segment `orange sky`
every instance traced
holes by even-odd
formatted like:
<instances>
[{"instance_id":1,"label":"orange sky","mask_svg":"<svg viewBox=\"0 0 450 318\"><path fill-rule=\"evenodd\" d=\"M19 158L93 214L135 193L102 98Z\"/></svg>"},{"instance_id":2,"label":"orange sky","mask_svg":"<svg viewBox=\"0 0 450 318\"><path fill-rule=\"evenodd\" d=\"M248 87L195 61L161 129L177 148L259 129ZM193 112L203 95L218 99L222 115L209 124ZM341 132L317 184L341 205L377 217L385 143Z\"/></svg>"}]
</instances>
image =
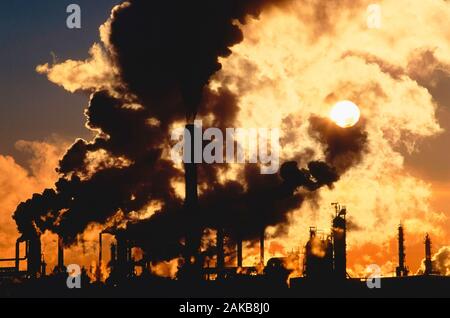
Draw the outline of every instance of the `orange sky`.
<instances>
[{"instance_id":1,"label":"orange sky","mask_svg":"<svg viewBox=\"0 0 450 318\"><path fill-rule=\"evenodd\" d=\"M297 249L306 243L309 226L315 225L326 231L330 228L332 210L329 203L338 201L348 207L348 215L359 227L348 234L349 272L361 274L367 265L375 263L382 267L384 276L392 274L397 262L396 227L401 221L405 226L407 263L412 273L417 271L424 253L423 241L426 231L431 235L434 253L442 246L450 245L449 219L450 215L450 170L448 164L450 105L448 93L450 82L450 3L442 0L387 0L378 2L382 11L381 29L370 29L367 25L367 7L372 1L336 1L320 2L298 0L286 8L269 10L243 27L245 40L232 48L233 55L221 61L224 68L215 75L211 84L211 89L226 88L240 96L237 127L281 127L283 141L282 160L289 160L309 148L315 151L314 159L324 159L324 148L308 134L310 116L326 116L334 102L350 99L359 106L368 134L368 152L360 163L345 174L333 189L322 189L316 205L307 203L292 214L288 233L280 237L269 238L268 251L271 255ZM21 167L10 157L0 156L0 211L2 226L0 230L0 255L13 256L14 224L10 217L15 205L52 184L57 177L54 168L68 143L50 139L45 142L18 142L17 147L30 153L32 159L27 167ZM55 65L44 64L37 67L37 71L70 92L111 87L117 71L105 58L107 24L101 28L102 40L94 44L86 61L68 61ZM89 265L96 257L96 230L86 232L86 243L70 250L67 259ZM48 262L52 264L56 257L49 246ZM270 237L276 230L269 228L266 233ZM54 239L49 238L50 247Z\"/></svg>"}]
</instances>

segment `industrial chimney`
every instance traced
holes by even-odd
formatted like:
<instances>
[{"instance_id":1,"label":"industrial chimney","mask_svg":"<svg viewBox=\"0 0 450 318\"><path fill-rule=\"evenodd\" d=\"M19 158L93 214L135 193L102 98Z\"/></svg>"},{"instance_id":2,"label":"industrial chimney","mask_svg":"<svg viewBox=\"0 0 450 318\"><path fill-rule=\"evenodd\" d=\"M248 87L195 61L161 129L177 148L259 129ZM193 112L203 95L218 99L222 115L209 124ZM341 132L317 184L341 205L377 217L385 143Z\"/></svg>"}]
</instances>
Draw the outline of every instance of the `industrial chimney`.
<instances>
[{"instance_id":1,"label":"industrial chimney","mask_svg":"<svg viewBox=\"0 0 450 318\"><path fill-rule=\"evenodd\" d=\"M33 235L33 237L29 237L28 239L27 250L27 272L30 277L34 278L38 277L40 272L41 272L41 246L40 235L36 234L38 235Z\"/></svg>"},{"instance_id":2,"label":"industrial chimney","mask_svg":"<svg viewBox=\"0 0 450 318\"><path fill-rule=\"evenodd\" d=\"M431 240L427 232L425 239L425 268L424 275L430 275L433 273L431 255Z\"/></svg>"},{"instance_id":3,"label":"industrial chimney","mask_svg":"<svg viewBox=\"0 0 450 318\"><path fill-rule=\"evenodd\" d=\"M408 269L405 265L405 260L406 254L405 256L404 237L404 232L402 224L400 224L398 228L398 256L399 264L397 268L396 269L396 275L397 277L408 276Z\"/></svg>"},{"instance_id":4,"label":"industrial chimney","mask_svg":"<svg viewBox=\"0 0 450 318\"><path fill-rule=\"evenodd\" d=\"M58 235L58 256L57 254L58 259L57 268L58 272L62 272L61 273L66 271L64 265L64 250L63 239L61 235Z\"/></svg>"},{"instance_id":5,"label":"industrial chimney","mask_svg":"<svg viewBox=\"0 0 450 318\"><path fill-rule=\"evenodd\" d=\"M341 206L337 203L332 203L335 207L335 216L332 222L332 235L333 245L334 267L334 271L336 278L341 279L346 279L347 275L346 270L346 208Z\"/></svg>"},{"instance_id":6,"label":"industrial chimney","mask_svg":"<svg viewBox=\"0 0 450 318\"><path fill-rule=\"evenodd\" d=\"M264 243L265 239L265 229L264 227L261 231L260 238L260 263L263 267L265 263L265 257L264 253L265 249Z\"/></svg>"},{"instance_id":7,"label":"industrial chimney","mask_svg":"<svg viewBox=\"0 0 450 318\"><path fill-rule=\"evenodd\" d=\"M237 265L238 267L242 267L243 265L243 242L241 238L238 238L237 243Z\"/></svg>"},{"instance_id":8,"label":"industrial chimney","mask_svg":"<svg viewBox=\"0 0 450 318\"><path fill-rule=\"evenodd\" d=\"M103 245L102 238L103 232L100 232L99 235L99 245L98 260L98 264L96 274L96 278L99 283L102 279L102 267L103 249Z\"/></svg>"},{"instance_id":9,"label":"industrial chimney","mask_svg":"<svg viewBox=\"0 0 450 318\"><path fill-rule=\"evenodd\" d=\"M217 267L217 274L219 279L223 278L225 262L224 243L224 231L221 227L217 229L216 240L217 260L216 269Z\"/></svg>"},{"instance_id":10,"label":"industrial chimney","mask_svg":"<svg viewBox=\"0 0 450 318\"><path fill-rule=\"evenodd\" d=\"M185 128L184 141L183 157L185 173L185 200L184 205L187 213L189 213L193 221L193 224L200 224L194 220L198 217L195 213L198 205L197 168L195 161L195 152L201 150L201 145L195 145L195 135L202 132L197 130L201 129L194 124L187 124ZM191 232L186 234L185 261L187 265L193 265L198 259L198 253L202 230L194 228Z\"/></svg>"}]
</instances>

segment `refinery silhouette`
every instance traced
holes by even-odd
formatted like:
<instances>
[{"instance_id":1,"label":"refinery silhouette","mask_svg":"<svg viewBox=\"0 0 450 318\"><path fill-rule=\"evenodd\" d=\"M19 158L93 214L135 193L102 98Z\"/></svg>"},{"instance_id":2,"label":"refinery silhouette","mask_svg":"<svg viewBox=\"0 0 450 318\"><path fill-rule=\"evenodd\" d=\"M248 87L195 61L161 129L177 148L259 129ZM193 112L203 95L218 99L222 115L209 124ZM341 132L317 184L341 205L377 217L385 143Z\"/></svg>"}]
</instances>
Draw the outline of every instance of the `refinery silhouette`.
<instances>
[{"instance_id":1,"label":"refinery silhouette","mask_svg":"<svg viewBox=\"0 0 450 318\"><path fill-rule=\"evenodd\" d=\"M91 69L107 63L111 69L94 78L101 81L86 89L91 94L86 114L86 127L96 136L91 141L77 139L67 150L56 168L58 179L53 185L18 205L12 214L20 236L16 241L15 254L0 260L0 296L7 297L391 297L449 296L450 279L433 268L430 236L425 236L425 258L423 274L411 275L407 265L404 227L400 224L398 232L398 264L395 277L356 277L348 274L347 253L351 208L330 202L334 209L329 232L311 226L307 243L299 251L268 259L265 253L266 228L288 226L292 211L299 210L304 202L313 202L321 188L332 189L342 176L360 163L371 150L367 118L360 118L359 110L349 123L336 123L312 110L297 118L297 111L285 119L282 111L278 114L286 130L295 130L302 119L312 142L321 149L299 149L281 165L278 174L261 175L261 165L249 163L240 166L235 179L225 177L237 171L225 163L197 164L193 157L178 167L165 156L173 126L183 122L193 140L186 140L192 149L210 146L214 140L195 144L195 119L205 119L205 126L216 127L223 132L239 123L241 92L236 93L231 87L249 87L258 68L251 63L239 65L246 73L235 83L226 76L223 81L231 83L212 90L213 78L223 66L220 62L233 54L231 48L245 40L243 26L251 20L257 20L264 10L281 8L293 2L288 0L143 1L130 0L114 8L107 22L101 28L102 62L76 69ZM65 250L78 243L78 239L93 223L103 228L98 237L98 258L95 278L85 270L74 271L64 258ZM57 264L50 274L43 253L42 233L57 234ZM156 263L178 260L175 276L158 275L151 269ZM245 241L259 247L259 260L252 266L244 266ZM155 202L161 205L150 217L135 220L130 216L144 210ZM337 9L318 2L318 10L312 20ZM344 95L365 96L355 83L356 90ZM184 180L184 197L174 188ZM325 100L340 98L336 91L330 91ZM201 246L207 229L209 233L208 247ZM255 106L250 117L267 110ZM79 279L80 285L75 287L67 283L72 278ZM374 82L369 93L385 86ZM111 222L120 212L122 216L119 223ZM68 72L67 78L85 78ZM137 249L141 251L138 259L132 251ZM37 67L43 72L53 66ZM283 105L275 103L274 112ZM390 74L389 78L406 77ZM421 82L415 78L407 83Z\"/></svg>"},{"instance_id":2,"label":"refinery silhouette","mask_svg":"<svg viewBox=\"0 0 450 318\"><path fill-rule=\"evenodd\" d=\"M330 232L324 232L314 227L309 228L309 239L301 251L289 253L286 257L265 258L265 236L266 226L259 224L258 238L253 240L259 243L259 262L253 266L243 266L243 241L239 225L230 225L231 231L222 223L215 228L215 245L205 251L201 251L200 244L204 228L190 225L186 232L176 276L171 278L159 276L151 271L151 266L155 259L146 251L152 249L142 244L150 233L146 221L136 224L131 222L125 226L110 227L98 234L98 260L95 278L91 279L84 269L74 275L66 266L64 259L64 238L58 234L57 247L57 264L51 274L47 275L47 266L42 251L41 234L34 230L26 231L17 239L15 257L0 259L0 263L13 262L13 267L0 267L0 296L7 297L157 297L351 297L445 296L450 284L450 277L442 276L434 270L431 255L431 240L428 233L425 238L425 269L422 275L411 276L407 267L403 225L398 226L398 264L395 277L351 277L347 271L347 208L337 203L331 203L334 209ZM281 167L280 174L284 180L280 188L292 195L293 190L302 186L313 192L328 182L322 180L338 180L326 164L315 162L309 164L309 170L298 170L295 162L287 162ZM198 191L198 177L199 165L192 161L184 164L185 198L181 212L195 220L195 224L202 224L199 220L200 201ZM110 246L110 260L106 261L103 252L104 235L115 237ZM76 288L69 288L67 281L74 276L80 278L81 285ZM234 253L235 266L226 266L226 254ZM142 248L143 254L139 260L135 259L132 252L133 248ZM168 228L172 223L165 224L151 218L149 223ZM225 239L234 233L233 248L228 248ZM105 261L110 275L103 280L102 265ZM195 125L189 124L185 127L192 131ZM26 203L21 203L16 212L21 210ZM217 201L227 207L229 202ZM143 224L143 230L135 230Z\"/></svg>"},{"instance_id":3,"label":"refinery silhouette","mask_svg":"<svg viewBox=\"0 0 450 318\"><path fill-rule=\"evenodd\" d=\"M310 226L308 241L301 252L291 253L287 256L265 259L265 228L261 228L259 240L259 263L254 266L243 266L243 240L236 240L234 250L226 248L227 228L216 228L215 246L207 252L201 252L198 243L199 237L198 232L187 234L183 253L176 277L172 278L161 277L151 272L151 258L144 252L143 257L138 260L134 259L132 249L141 246L126 229L112 228L102 231L98 238L98 265L95 279L89 278L84 269L79 274L81 284L80 288L70 289L66 283L70 274L64 261L64 240L60 235L57 242L57 264L52 273L48 275L42 251L40 235L23 235L17 240L15 258L0 259L0 263L14 262L14 267L0 267L0 295L4 297L72 297L84 296L97 297L266 297L364 297L443 296L450 286L450 278L434 271L431 256L431 240L428 233L425 238L425 269L421 275L410 275L405 259L404 229L401 223L398 228L398 265L396 269L396 277L351 277L347 272L346 248L347 244L347 208L337 203L333 203L334 213L329 234ZM185 166L186 198L184 203L185 213L194 213L198 203L196 164L188 162ZM101 266L106 261L103 253L104 235L112 235L114 239L110 246L109 275L106 280L102 280ZM225 256L231 250L235 253L235 266L226 266Z\"/></svg>"}]
</instances>

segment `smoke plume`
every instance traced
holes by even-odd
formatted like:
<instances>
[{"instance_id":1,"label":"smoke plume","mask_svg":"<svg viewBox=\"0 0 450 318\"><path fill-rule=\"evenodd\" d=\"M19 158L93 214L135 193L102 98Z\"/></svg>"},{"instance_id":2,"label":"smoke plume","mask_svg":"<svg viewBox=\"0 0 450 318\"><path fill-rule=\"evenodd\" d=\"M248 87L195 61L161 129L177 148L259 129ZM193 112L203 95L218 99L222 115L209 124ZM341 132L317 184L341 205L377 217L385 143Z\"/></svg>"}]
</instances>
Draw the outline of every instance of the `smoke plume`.
<instances>
[{"instance_id":1,"label":"smoke plume","mask_svg":"<svg viewBox=\"0 0 450 318\"><path fill-rule=\"evenodd\" d=\"M180 180L183 174L162 156L167 147L170 127L178 120L195 118L204 97L205 109L203 115L213 114L217 121L223 124L232 122L237 110L233 95L223 91L219 93L209 92L206 88L211 76L221 68L219 58L227 57L231 52L229 48L243 40L243 35L237 22L244 24L249 16L257 17L263 8L279 1L258 0L246 1L193 1L151 2L139 0L131 0L114 7L110 19L100 28L103 45L94 45L91 51L92 58L84 62L69 61L56 65L42 65L37 68L38 72L48 74L49 79L60 84L70 91L84 90L93 92L86 112L88 128L98 133L94 141L77 140L63 157L57 170L61 176L54 187L37 194L17 207L14 215L19 231L27 236L34 236L49 230L61 235L67 245L76 242L78 236L91 223L105 223L119 211L127 218L129 214L140 211L153 202L162 202L162 207L154 219L158 219L162 215L177 214L182 202L171 182ZM210 172L213 179L218 172Z\"/></svg>"}]
</instances>

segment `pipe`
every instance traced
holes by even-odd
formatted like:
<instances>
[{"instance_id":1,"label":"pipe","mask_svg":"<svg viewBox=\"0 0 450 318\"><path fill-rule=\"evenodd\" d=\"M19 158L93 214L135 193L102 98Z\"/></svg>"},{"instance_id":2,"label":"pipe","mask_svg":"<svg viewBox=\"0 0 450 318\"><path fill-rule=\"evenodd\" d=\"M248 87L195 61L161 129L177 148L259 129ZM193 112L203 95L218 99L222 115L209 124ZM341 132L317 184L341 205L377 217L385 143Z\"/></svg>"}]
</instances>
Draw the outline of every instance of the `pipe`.
<instances>
[{"instance_id":1,"label":"pipe","mask_svg":"<svg viewBox=\"0 0 450 318\"><path fill-rule=\"evenodd\" d=\"M190 214L189 217L194 219L198 216L195 214L198 202L198 186L197 165L195 162L195 153L201 145L195 144L195 134L201 133L200 128L196 127L195 124L187 124L185 127L184 137L183 158L185 174L185 201L184 203L186 211ZM186 263L191 265L198 262L198 253L200 244L202 229L194 228L186 235L185 256Z\"/></svg>"},{"instance_id":2,"label":"pipe","mask_svg":"<svg viewBox=\"0 0 450 318\"><path fill-rule=\"evenodd\" d=\"M63 240L62 236L58 235L58 269L60 272L64 272L64 249Z\"/></svg>"},{"instance_id":3,"label":"pipe","mask_svg":"<svg viewBox=\"0 0 450 318\"><path fill-rule=\"evenodd\" d=\"M102 263L102 235L104 233L100 232L99 235L99 254L98 263L100 267Z\"/></svg>"},{"instance_id":4,"label":"pipe","mask_svg":"<svg viewBox=\"0 0 450 318\"><path fill-rule=\"evenodd\" d=\"M19 262L27 259L27 255L23 256L25 257L20 257L20 243L22 242L24 242L19 239L16 242L16 246L15 257L13 258L6 258L0 259L0 262L15 262L15 267L18 268L18 266ZM27 243L26 245L28 245ZM26 248L27 250L27 247Z\"/></svg>"},{"instance_id":5,"label":"pipe","mask_svg":"<svg viewBox=\"0 0 450 318\"><path fill-rule=\"evenodd\" d=\"M224 230L220 227L217 231L216 245L217 253L217 273L219 277L221 277L223 273L225 261L224 258Z\"/></svg>"},{"instance_id":6,"label":"pipe","mask_svg":"<svg viewBox=\"0 0 450 318\"><path fill-rule=\"evenodd\" d=\"M242 239L239 238L237 242L237 265L238 267L242 267L243 261L243 244Z\"/></svg>"},{"instance_id":7,"label":"pipe","mask_svg":"<svg viewBox=\"0 0 450 318\"><path fill-rule=\"evenodd\" d=\"M99 248L98 263L97 280L100 281L101 281L101 275L102 257L102 236L103 232L100 232L99 235Z\"/></svg>"},{"instance_id":8,"label":"pipe","mask_svg":"<svg viewBox=\"0 0 450 318\"><path fill-rule=\"evenodd\" d=\"M20 241L18 240L16 241L15 254L15 267L17 272L19 271L20 263Z\"/></svg>"},{"instance_id":9,"label":"pipe","mask_svg":"<svg viewBox=\"0 0 450 318\"><path fill-rule=\"evenodd\" d=\"M265 247L264 246L265 232L265 228L263 228L261 232L260 239L260 262L263 266L265 264L264 259L264 251Z\"/></svg>"}]
</instances>

